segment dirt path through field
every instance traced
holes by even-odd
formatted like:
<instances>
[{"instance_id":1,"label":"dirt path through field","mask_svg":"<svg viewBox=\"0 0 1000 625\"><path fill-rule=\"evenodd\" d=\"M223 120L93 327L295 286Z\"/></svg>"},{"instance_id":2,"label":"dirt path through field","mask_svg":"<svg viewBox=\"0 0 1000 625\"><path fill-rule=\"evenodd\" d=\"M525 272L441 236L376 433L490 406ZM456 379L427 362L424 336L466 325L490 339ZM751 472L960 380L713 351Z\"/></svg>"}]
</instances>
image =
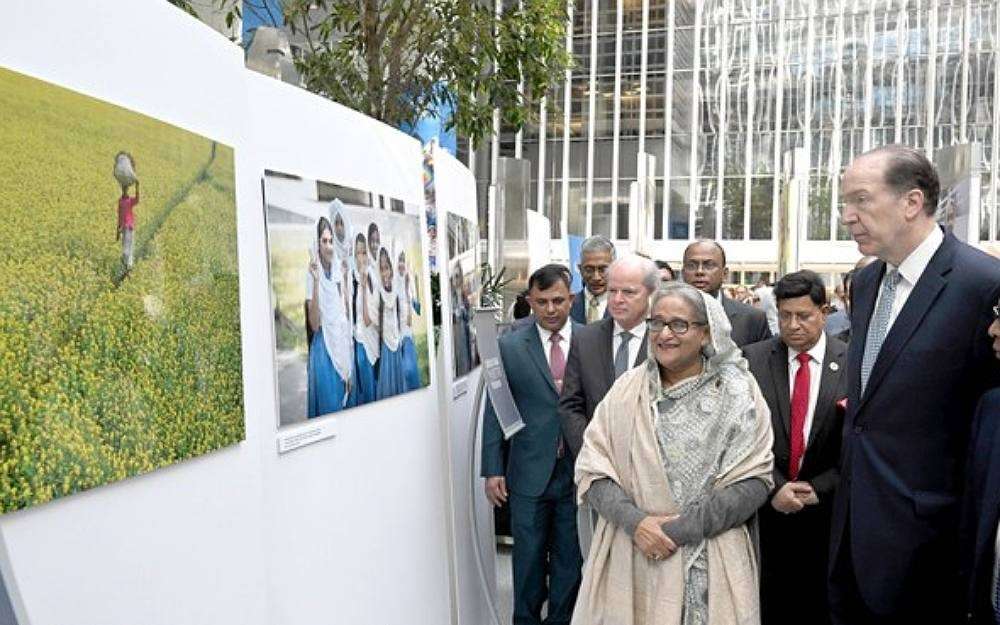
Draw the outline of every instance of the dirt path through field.
<instances>
[{"instance_id":1,"label":"dirt path through field","mask_svg":"<svg viewBox=\"0 0 1000 625\"><path fill-rule=\"evenodd\" d=\"M211 176L208 171L216 159L217 143L213 141L211 145L210 154L207 161L193 178L177 190L166 203L161 211L155 215L151 222L145 225L136 236L133 267L150 254L151 248L150 244L156 236L159 230L169 217L175 208L185 201L193 189L206 182L211 183ZM113 278L114 288L118 288L129 274L131 270L126 270L118 267Z\"/></svg>"}]
</instances>

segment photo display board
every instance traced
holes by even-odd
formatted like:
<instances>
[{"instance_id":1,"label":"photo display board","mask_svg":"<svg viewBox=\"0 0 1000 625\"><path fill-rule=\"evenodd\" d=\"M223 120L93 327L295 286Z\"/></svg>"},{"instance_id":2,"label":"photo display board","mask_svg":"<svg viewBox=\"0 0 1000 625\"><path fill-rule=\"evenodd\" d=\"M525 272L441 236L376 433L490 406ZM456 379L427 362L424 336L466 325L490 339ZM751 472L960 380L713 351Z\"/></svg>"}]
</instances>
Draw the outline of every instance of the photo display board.
<instances>
[{"instance_id":1,"label":"photo display board","mask_svg":"<svg viewBox=\"0 0 1000 625\"><path fill-rule=\"evenodd\" d=\"M268 170L264 179L265 210L274 329L278 398L279 428L359 406L428 386L430 380L428 337L428 300L423 290L426 257L421 242L419 207L372 192Z\"/></svg>"},{"instance_id":2,"label":"photo display board","mask_svg":"<svg viewBox=\"0 0 1000 625\"><path fill-rule=\"evenodd\" d=\"M9 512L144 473L236 443L245 438L236 231L234 156L232 148L153 118L0 67L0 211L0 407L0 511Z\"/></svg>"},{"instance_id":3,"label":"photo display board","mask_svg":"<svg viewBox=\"0 0 1000 625\"><path fill-rule=\"evenodd\" d=\"M448 237L448 265L447 269L449 285L454 364L454 376L456 380L466 375L480 363L475 328L472 322L473 312L479 301L479 292L480 288L476 258L478 235L477 223L449 211L447 215Z\"/></svg>"}]
</instances>

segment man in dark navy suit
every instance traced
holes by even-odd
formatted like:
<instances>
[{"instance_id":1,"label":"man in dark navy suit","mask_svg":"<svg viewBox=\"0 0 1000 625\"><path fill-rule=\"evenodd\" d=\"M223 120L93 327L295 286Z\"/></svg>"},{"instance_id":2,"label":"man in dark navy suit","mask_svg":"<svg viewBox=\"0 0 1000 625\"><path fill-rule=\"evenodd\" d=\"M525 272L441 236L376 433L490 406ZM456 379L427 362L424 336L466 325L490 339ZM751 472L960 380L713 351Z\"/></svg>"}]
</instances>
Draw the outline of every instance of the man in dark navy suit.
<instances>
[{"instance_id":1,"label":"man in dark navy suit","mask_svg":"<svg viewBox=\"0 0 1000 625\"><path fill-rule=\"evenodd\" d=\"M967 599L966 608L967 622L976 625L995 625L1000 622L1000 441L1000 387L985 394L978 407L974 423L968 471L969 475L963 510L963 540L964 570L967 576ZM1000 300L994 311L995 318L989 330L996 356L1000 360Z\"/></svg>"},{"instance_id":2,"label":"man in dark navy suit","mask_svg":"<svg viewBox=\"0 0 1000 625\"><path fill-rule=\"evenodd\" d=\"M594 323L608 317L607 271L615 258L615 248L609 239L601 235L595 235L588 238L582 243L580 251L580 260L578 268L585 287L575 294L570 314L573 321L580 324Z\"/></svg>"},{"instance_id":3,"label":"man in dark navy suit","mask_svg":"<svg viewBox=\"0 0 1000 625\"><path fill-rule=\"evenodd\" d=\"M512 557L514 601L513 625L540 625L542 604L548 602L546 625L569 624L581 578L582 558L577 537L573 458L560 431L558 403L575 324L568 318L573 299L569 289L569 272L563 265L549 264L534 272L529 279L527 298L537 322L505 334L499 341L500 354L513 397L526 427L511 437L509 457L505 467L501 445L503 437L493 406L489 403L484 415L482 470L487 498L496 507L509 500L512 536L514 540Z\"/></svg>"},{"instance_id":4,"label":"man in dark navy suit","mask_svg":"<svg viewBox=\"0 0 1000 625\"><path fill-rule=\"evenodd\" d=\"M851 339L847 363L847 396L840 484L835 500L831 525L830 596L834 624L954 623L960 621L964 602L959 563L960 499L973 413L984 392L1000 383L1000 367L983 338L992 319L991 308L1000 295L1000 262L943 232L934 219L940 187L936 171L921 151L901 146L885 146L857 157L845 171L842 183L843 219L862 253L880 258L854 276Z\"/></svg>"}]
</instances>

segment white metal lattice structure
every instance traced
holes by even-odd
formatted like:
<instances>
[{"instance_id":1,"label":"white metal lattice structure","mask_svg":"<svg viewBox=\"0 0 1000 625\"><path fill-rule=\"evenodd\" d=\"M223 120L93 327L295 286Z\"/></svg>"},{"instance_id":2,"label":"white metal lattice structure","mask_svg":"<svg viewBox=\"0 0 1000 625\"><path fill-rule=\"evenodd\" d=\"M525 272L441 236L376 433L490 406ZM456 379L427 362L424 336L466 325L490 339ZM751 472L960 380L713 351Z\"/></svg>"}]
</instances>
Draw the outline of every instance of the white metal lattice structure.
<instances>
[{"instance_id":1,"label":"white metal lattice structure","mask_svg":"<svg viewBox=\"0 0 1000 625\"><path fill-rule=\"evenodd\" d=\"M623 243L628 240L628 188L636 178L636 155L640 150L657 156L656 251L666 260L677 260L686 242L699 237L720 238L737 268L766 269L775 265L782 158L790 149L804 148L809 156L809 198L804 231L803 261L816 267L842 268L857 256L839 219L839 176L848 162L864 150L895 141L915 146L932 156L936 149L968 140L983 143L981 241L997 243L998 162L992 142L1000 131L998 42L1000 38L1000 2L976 0L568 0L567 46L576 62L548 103L542 124L500 144L499 155L520 154L533 161L532 205L553 220L553 236L603 234Z\"/></svg>"}]
</instances>

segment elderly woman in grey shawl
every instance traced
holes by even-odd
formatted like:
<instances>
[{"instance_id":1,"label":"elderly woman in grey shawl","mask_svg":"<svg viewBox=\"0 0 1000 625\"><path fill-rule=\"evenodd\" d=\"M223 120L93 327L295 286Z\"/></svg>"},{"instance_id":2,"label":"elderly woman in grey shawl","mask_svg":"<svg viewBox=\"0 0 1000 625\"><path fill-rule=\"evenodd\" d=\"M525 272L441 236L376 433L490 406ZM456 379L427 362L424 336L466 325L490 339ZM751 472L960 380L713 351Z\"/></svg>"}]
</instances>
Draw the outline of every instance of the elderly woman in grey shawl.
<instances>
[{"instance_id":1,"label":"elderly woman in grey shawl","mask_svg":"<svg viewBox=\"0 0 1000 625\"><path fill-rule=\"evenodd\" d=\"M579 500L589 502L599 514L573 618L574 625L720 625L759 623L758 577L755 550L748 523L771 489L772 437L768 410L739 350L730 337L730 325L719 302L688 285L670 282L654 294L648 323L649 355L646 364L621 375L602 402L587 429L575 469Z\"/></svg>"}]
</instances>

